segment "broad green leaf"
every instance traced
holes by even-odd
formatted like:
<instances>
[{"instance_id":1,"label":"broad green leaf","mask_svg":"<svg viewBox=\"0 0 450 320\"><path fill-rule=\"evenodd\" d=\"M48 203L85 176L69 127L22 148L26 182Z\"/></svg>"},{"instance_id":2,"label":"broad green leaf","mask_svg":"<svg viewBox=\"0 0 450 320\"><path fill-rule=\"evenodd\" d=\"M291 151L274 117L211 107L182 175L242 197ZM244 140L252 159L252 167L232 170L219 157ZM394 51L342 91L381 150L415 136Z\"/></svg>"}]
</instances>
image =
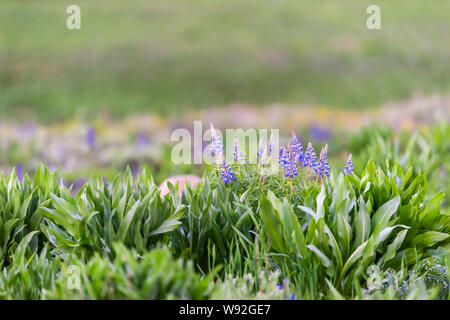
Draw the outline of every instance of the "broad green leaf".
<instances>
[{"instance_id":1,"label":"broad green leaf","mask_svg":"<svg viewBox=\"0 0 450 320\"><path fill-rule=\"evenodd\" d=\"M387 249L385 253L382 258L382 262L386 262L390 260L395 257L396 252L401 246L405 238L408 231L408 229L399 232L393 242L387 246Z\"/></svg>"},{"instance_id":2,"label":"broad green leaf","mask_svg":"<svg viewBox=\"0 0 450 320\"><path fill-rule=\"evenodd\" d=\"M306 246L308 247L307 248L312 251L316 254L323 265L328 268L328 266L329 268L332 264L329 258L315 246L311 244L310 244Z\"/></svg>"},{"instance_id":3,"label":"broad green leaf","mask_svg":"<svg viewBox=\"0 0 450 320\"><path fill-rule=\"evenodd\" d=\"M383 204L376 212L372 218L373 222L373 227L372 228L379 232L380 231L386 227L389 221L394 214L397 210L400 203L400 196L398 196L394 198Z\"/></svg>"},{"instance_id":4,"label":"broad green leaf","mask_svg":"<svg viewBox=\"0 0 450 320\"><path fill-rule=\"evenodd\" d=\"M424 247L422 246L429 247L433 246L436 244L446 239L450 236L449 234L440 232L433 231L429 231L415 237L412 241L413 244L419 247Z\"/></svg>"}]
</instances>

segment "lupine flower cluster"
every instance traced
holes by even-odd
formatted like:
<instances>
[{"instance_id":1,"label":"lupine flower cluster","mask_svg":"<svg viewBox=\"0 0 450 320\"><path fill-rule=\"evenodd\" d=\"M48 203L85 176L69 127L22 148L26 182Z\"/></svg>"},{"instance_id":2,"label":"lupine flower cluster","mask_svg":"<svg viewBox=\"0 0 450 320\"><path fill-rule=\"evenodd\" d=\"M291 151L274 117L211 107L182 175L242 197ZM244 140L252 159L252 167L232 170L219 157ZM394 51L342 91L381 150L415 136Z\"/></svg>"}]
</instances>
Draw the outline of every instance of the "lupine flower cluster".
<instances>
[{"instance_id":1,"label":"lupine flower cluster","mask_svg":"<svg viewBox=\"0 0 450 320\"><path fill-rule=\"evenodd\" d=\"M330 171L330 169L327 157L328 145L326 145L321 151L318 163L315 167L315 171L317 175L321 177L323 179L325 176L329 177Z\"/></svg>"},{"instance_id":2,"label":"lupine flower cluster","mask_svg":"<svg viewBox=\"0 0 450 320\"><path fill-rule=\"evenodd\" d=\"M306 176L312 171L316 176L322 180L330 176L330 168L328 158L328 144L323 147L318 158L311 143L308 143L306 150L304 150L302 144L293 132L289 145L285 147L281 146L279 154L278 163L282 170L284 178L292 180L298 175L300 166L306 168ZM218 171L222 180L225 185L231 185L236 179L233 169L226 161L224 155L224 146L220 137L211 124L212 139L211 148L211 155L214 156ZM260 139L257 152L258 165L263 171L267 156L270 160L274 150L274 140L272 135L265 150L263 140L264 139ZM241 172L241 164L248 164L245 154L239 149L238 138L235 136L233 154L235 163L237 164L238 175L240 176ZM343 171L343 175L349 175L354 171L351 154Z\"/></svg>"},{"instance_id":3,"label":"lupine flower cluster","mask_svg":"<svg viewBox=\"0 0 450 320\"><path fill-rule=\"evenodd\" d=\"M224 160L220 167L220 175L222 179L224 184L227 185L227 184L231 185L233 181L237 180L236 179L235 175L232 170L231 166L227 165L226 161Z\"/></svg>"},{"instance_id":4,"label":"lupine flower cluster","mask_svg":"<svg viewBox=\"0 0 450 320\"><path fill-rule=\"evenodd\" d=\"M223 154L224 146L222 142L221 138L217 133L215 129L211 123L212 144L211 142L211 154L215 159L216 164L218 165L218 169L220 176L222 180L225 185L231 185L236 179L234 172L232 170L231 166L228 165ZM237 149L237 155L239 152Z\"/></svg>"},{"instance_id":5,"label":"lupine flower cluster","mask_svg":"<svg viewBox=\"0 0 450 320\"><path fill-rule=\"evenodd\" d=\"M280 163L282 168L284 172L284 177L293 179L294 178L298 175L298 160L299 156L298 147L296 143L295 143L291 140L287 148L283 150L282 155L280 155L281 159Z\"/></svg>"},{"instance_id":6,"label":"lupine flower cluster","mask_svg":"<svg viewBox=\"0 0 450 320\"><path fill-rule=\"evenodd\" d=\"M221 138L217 133L215 129L211 123L211 132L212 136L211 139L211 143L210 150L211 156L216 158L223 156L223 152L224 148Z\"/></svg>"},{"instance_id":7,"label":"lupine flower cluster","mask_svg":"<svg viewBox=\"0 0 450 320\"><path fill-rule=\"evenodd\" d=\"M244 156L242 151L240 151L238 143L238 138L239 137L235 136L234 143L234 151L233 153L234 157L234 161L239 164L243 163L244 159Z\"/></svg>"},{"instance_id":8,"label":"lupine flower cluster","mask_svg":"<svg viewBox=\"0 0 450 320\"><path fill-rule=\"evenodd\" d=\"M309 167L313 169L315 168L316 164L316 154L313 147L311 143L308 143L307 149L306 150L302 157L302 166L305 167Z\"/></svg>"},{"instance_id":9,"label":"lupine flower cluster","mask_svg":"<svg viewBox=\"0 0 450 320\"><path fill-rule=\"evenodd\" d=\"M347 161L347 165L344 167L343 172L344 176L349 175L351 175L354 170L354 169L352 161L352 155L350 154L348 159Z\"/></svg>"},{"instance_id":10,"label":"lupine flower cluster","mask_svg":"<svg viewBox=\"0 0 450 320\"><path fill-rule=\"evenodd\" d=\"M327 157L327 151L328 147L326 145L322 150L319 158L317 161L317 156L311 143L310 142L304 152L302 145L294 133L293 133L292 137L287 148L281 147L279 158L279 163L284 173L284 177L294 179L298 174L298 166L306 167L313 170L317 175L319 177L324 178L329 176L330 169Z\"/></svg>"}]
</instances>

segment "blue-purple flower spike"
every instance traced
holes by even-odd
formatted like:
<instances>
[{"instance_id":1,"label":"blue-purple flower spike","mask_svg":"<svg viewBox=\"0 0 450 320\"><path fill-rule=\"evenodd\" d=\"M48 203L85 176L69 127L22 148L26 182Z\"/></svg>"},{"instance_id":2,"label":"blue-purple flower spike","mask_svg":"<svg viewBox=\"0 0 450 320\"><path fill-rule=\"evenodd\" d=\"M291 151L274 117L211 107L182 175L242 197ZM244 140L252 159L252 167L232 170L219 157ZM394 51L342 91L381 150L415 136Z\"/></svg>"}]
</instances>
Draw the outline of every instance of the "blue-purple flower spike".
<instances>
[{"instance_id":1,"label":"blue-purple flower spike","mask_svg":"<svg viewBox=\"0 0 450 320\"><path fill-rule=\"evenodd\" d=\"M235 136L234 141L234 153L233 151L234 157L234 161L240 164L241 163L242 163L244 159L243 152L239 150L238 138L239 137Z\"/></svg>"},{"instance_id":2,"label":"blue-purple flower spike","mask_svg":"<svg viewBox=\"0 0 450 320\"><path fill-rule=\"evenodd\" d=\"M230 165L229 167L224 160L220 167L220 174L224 184L225 185L229 184L229 185L233 184L231 183L236 180L235 176Z\"/></svg>"},{"instance_id":3,"label":"blue-purple flower spike","mask_svg":"<svg viewBox=\"0 0 450 320\"><path fill-rule=\"evenodd\" d=\"M272 133L269 140L268 149L269 157L274 151L274 138Z\"/></svg>"},{"instance_id":4,"label":"blue-purple flower spike","mask_svg":"<svg viewBox=\"0 0 450 320\"><path fill-rule=\"evenodd\" d=\"M211 141L210 152L212 157L214 157L217 155L221 155L223 152L224 147L222 143L221 138L217 133L213 125L211 123Z\"/></svg>"},{"instance_id":5,"label":"blue-purple flower spike","mask_svg":"<svg viewBox=\"0 0 450 320\"><path fill-rule=\"evenodd\" d=\"M263 141L263 137L261 135L258 148L257 153L257 158L260 158L262 156L264 149Z\"/></svg>"},{"instance_id":6,"label":"blue-purple flower spike","mask_svg":"<svg viewBox=\"0 0 450 320\"><path fill-rule=\"evenodd\" d=\"M350 153L348 160L347 159L347 164L344 168L343 172L344 176L349 175L351 175L354 170L353 164L352 161L352 156Z\"/></svg>"},{"instance_id":7,"label":"blue-purple flower spike","mask_svg":"<svg viewBox=\"0 0 450 320\"><path fill-rule=\"evenodd\" d=\"M284 172L285 179L286 178L295 178L298 174L298 155L297 157L298 150L296 145L294 144L292 138L287 148L285 149L281 149L283 150L282 154L280 154L281 159L280 164Z\"/></svg>"},{"instance_id":8,"label":"blue-purple flower spike","mask_svg":"<svg viewBox=\"0 0 450 320\"><path fill-rule=\"evenodd\" d=\"M306 152L304 153L302 165L304 167L308 166L314 169L317 166L316 157L317 159L316 154L311 143L308 143L308 146Z\"/></svg>"},{"instance_id":9,"label":"blue-purple flower spike","mask_svg":"<svg viewBox=\"0 0 450 320\"><path fill-rule=\"evenodd\" d=\"M292 132L292 142L296 149L296 154L298 161L302 162L303 160L304 155L303 151L303 147L299 140L294 132Z\"/></svg>"},{"instance_id":10,"label":"blue-purple flower spike","mask_svg":"<svg viewBox=\"0 0 450 320\"><path fill-rule=\"evenodd\" d=\"M326 177L325 176L329 177L329 173L330 169L329 164L327 157L327 154L328 146L327 144L321 151L317 168L316 169L316 173L322 178Z\"/></svg>"}]
</instances>

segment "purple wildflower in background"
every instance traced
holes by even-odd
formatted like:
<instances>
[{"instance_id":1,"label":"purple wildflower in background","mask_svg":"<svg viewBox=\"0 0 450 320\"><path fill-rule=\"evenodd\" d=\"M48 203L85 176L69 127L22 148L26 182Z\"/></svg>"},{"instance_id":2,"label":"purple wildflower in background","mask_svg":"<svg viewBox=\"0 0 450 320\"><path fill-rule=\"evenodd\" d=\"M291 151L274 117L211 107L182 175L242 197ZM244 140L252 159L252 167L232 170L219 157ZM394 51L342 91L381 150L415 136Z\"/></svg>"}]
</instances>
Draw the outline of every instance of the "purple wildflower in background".
<instances>
[{"instance_id":1,"label":"purple wildflower in background","mask_svg":"<svg viewBox=\"0 0 450 320\"><path fill-rule=\"evenodd\" d=\"M326 129L322 128L318 125L312 125L310 129L310 135L313 140L324 141L329 141L332 137L332 132Z\"/></svg>"},{"instance_id":2,"label":"purple wildflower in background","mask_svg":"<svg viewBox=\"0 0 450 320\"><path fill-rule=\"evenodd\" d=\"M133 176L137 176L138 175L140 170L140 166L138 162L133 162L132 164L131 162L130 169Z\"/></svg>"},{"instance_id":3,"label":"purple wildflower in background","mask_svg":"<svg viewBox=\"0 0 450 320\"><path fill-rule=\"evenodd\" d=\"M79 178L75 180L72 184L72 190L74 191L78 191L88 180L87 178L81 177L83 178Z\"/></svg>"},{"instance_id":4,"label":"purple wildflower in background","mask_svg":"<svg viewBox=\"0 0 450 320\"><path fill-rule=\"evenodd\" d=\"M144 132L139 132L136 137L136 145L139 146L145 146L149 144L150 142L150 140L148 134Z\"/></svg>"},{"instance_id":5,"label":"purple wildflower in background","mask_svg":"<svg viewBox=\"0 0 450 320\"><path fill-rule=\"evenodd\" d=\"M23 183L23 167L21 163L17 163L19 164L16 164L15 169L16 167L16 175L21 183L22 181Z\"/></svg>"},{"instance_id":6,"label":"purple wildflower in background","mask_svg":"<svg viewBox=\"0 0 450 320\"><path fill-rule=\"evenodd\" d=\"M86 134L85 139L87 144L91 149L95 147L96 141L96 132L94 127L93 126L89 126L86 132Z\"/></svg>"},{"instance_id":7,"label":"purple wildflower in background","mask_svg":"<svg viewBox=\"0 0 450 320\"><path fill-rule=\"evenodd\" d=\"M235 176L230 165L229 167L225 161L224 160L220 167L220 174L224 184L225 185L229 184L229 185L233 184L231 183L236 180Z\"/></svg>"},{"instance_id":8,"label":"purple wildflower in background","mask_svg":"<svg viewBox=\"0 0 450 320\"><path fill-rule=\"evenodd\" d=\"M315 169L316 173L322 178L326 177L325 176L329 177L330 167L329 168L329 163L327 158L327 154L328 146L327 144L321 151L318 163Z\"/></svg>"},{"instance_id":9,"label":"purple wildflower in background","mask_svg":"<svg viewBox=\"0 0 450 320\"><path fill-rule=\"evenodd\" d=\"M64 187L68 188L70 187L67 181L66 180L61 178L60 181L60 186L64 186Z\"/></svg>"},{"instance_id":10,"label":"purple wildflower in background","mask_svg":"<svg viewBox=\"0 0 450 320\"><path fill-rule=\"evenodd\" d=\"M353 164L352 161L352 156L350 153L348 160L347 159L347 164L344 168L343 172L344 176L349 175L351 175L354 170Z\"/></svg>"}]
</instances>

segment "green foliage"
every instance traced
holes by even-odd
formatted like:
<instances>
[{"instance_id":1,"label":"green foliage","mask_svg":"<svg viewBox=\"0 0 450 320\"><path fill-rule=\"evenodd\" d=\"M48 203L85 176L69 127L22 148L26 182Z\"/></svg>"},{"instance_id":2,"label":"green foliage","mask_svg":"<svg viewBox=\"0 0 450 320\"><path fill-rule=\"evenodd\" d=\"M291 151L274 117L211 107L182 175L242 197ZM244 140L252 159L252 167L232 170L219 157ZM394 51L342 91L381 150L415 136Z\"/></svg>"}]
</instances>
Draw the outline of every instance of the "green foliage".
<instances>
[{"instance_id":1,"label":"green foliage","mask_svg":"<svg viewBox=\"0 0 450 320\"><path fill-rule=\"evenodd\" d=\"M209 178L205 178L201 187L196 191L190 188L185 188L181 200L174 189L171 193L172 201L186 207L186 215L181 219L182 225L171 234L171 241L176 253L184 257L188 257L204 271L210 264L210 253L213 249L217 254L215 263L222 263L228 259L230 255L230 247L232 242L235 241L237 236L241 236L251 238L250 231L253 225L254 213L250 207L249 201L246 193L239 195L235 189L230 189L220 184L213 184Z\"/></svg>"},{"instance_id":2,"label":"green foliage","mask_svg":"<svg viewBox=\"0 0 450 320\"><path fill-rule=\"evenodd\" d=\"M426 174L431 184L430 186L434 192L443 191L450 183L450 142L448 138L450 135L450 125L446 122L419 133L408 134L404 132L397 136L388 131L381 128L372 130L366 130L354 137L355 141L364 140L359 146L363 145L365 146L361 151L356 143L351 149L355 156L355 169L357 173L361 173L367 162L371 159L385 170L393 166L396 160L401 166L405 170L411 167L414 175ZM450 203L450 200L447 194L446 203ZM371 138L365 140L366 136Z\"/></svg>"},{"instance_id":3,"label":"green foliage","mask_svg":"<svg viewBox=\"0 0 450 320\"><path fill-rule=\"evenodd\" d=\"M45 293L45 289L53 286L56 275L60 267L60 259L51 257L47 245L45 245L41 252L38 254L30 249L30 245L33 239L35 239L38 231L34 231L25 236L14 251L11 264L7 267L3 269L0 275L0 299L40 299Z\"/></svg>"},{"instance_id":4,"label":"green foliage","mask_svg":"<svg viewBox=\"0 0 450 320\"><path fill-rule=\"evenodd\" d=\"M71 195L69 190L64 186L60 186L60 195L51 194L49 203L40 207L40 211L45 217L45 222L40 227L50 243L59 249L78 252L89 256L95 252L111 254L111 243L118 241L129 247L134 247L141 254L154 246L157 241L162 239L166 233L174 230L181 224L180 220L184 213L185 206L161 197L157 188L152 179L144 172L138 179L134 179L128 169L125 175L118 175L109 186L100 178L95 179L81 188L75 197Z\"/></svg>"},{"instance_id":5,"label":"green foliage","mask_svg":"<svg viewBox=\"0 0 450 320\"><path fill-rule=\"evenodd\" d=\"M215 289L212 283L214 272L203 278L196 274L191 262L185 263L182 259L174 260L169 250L165 248L156 248L141 256L134 250L129 250L122 244L116 243L112 245L116 257L111 260L101 256L97 253L85 263L75 256L70 265L65 264L53 290L46 292L45 298L52 299L165 299L207 299L212 297ZM74 288L68 288L67 283L72 281L73 272L64 272L70 267L81 275L80 290L76 289L76 282Z\"/></svg>"},{"instance_id":6,"label":"green foliage","mask_svg":"<svg viewBox=\"0 0 450 320\"><path fill-rule=\"evenodd\" d=\"M398 268L403 261L408 265L413 263L418 259L436 252L432 250L449 244L449 215L440 213L440 207L443 197L443 193L438 194L430 199L426 199L426 178L421 174L412 179L412 169L404 172L399 164L395 164L393 170L385 172L370 160L361 177L340 175L336 181L332 175L328 184L323 185L313 207L298 206L304 213L298 217L287 199L280 200L270 191L261 201L261 215L264 229L270 238L272 250L287 255L307 270L317 263L322 266L319 271L336 289L345 294L351 293L353 283L358 283L369 265L376 264L381 267L387 266ZM442 247L437 252L446 252L449 248Z\"/></svg>"},{"instance_id":7,"label":"green foliage","mask_svg":"<svg viewBox=\"0 0 450 320\"><path fill-rule=\"evenodd\" d=\"M32 180L26 174L21 183L13 171L9 178L0 177L1 250L0 298L9 299L154 299L269 298L284 299L293 295L302 299L403 299L418 298L442 299L448 297L448 254L450 246L450 215L440 208L446 193L430 194L426 174L402 167L399 162L387 162L382 168L370 160L361 174L332 176L324 181L309 179L302 173L289 184L279 175L262 176L257 167L243 166L232 186L224 186L214 170L205 177L196 189L186 186L180 196L176 186L169 184L169 193L163 197L146 169L136 178L129 171L115 177L109 185L99 177L93 177L76 193L57 182L58 173L41 166ZM371 285L372 268L378 268L382 285L375 288ZM67 284L74 280L73 270L79 270L81 291L73 289Z\"/></svg>"},{"instance_id":8,"label":"green foliage","mask_svg":"<svg viewBox=\"0 0 450 320\"><path fill-rule=\"evenodd\" d=\"M26 174L21 182L20 182L14 169L9 177L0 176L0 267L7 265L11 262L10 259L14 252L18 244L26 235L39 229L42 218L42 214L38 209L39 206L47 204L50 193L58 194L57 182L56 181L57 171L51 174L47 168L42 165L40 165L35 174L33 181ZM38 235L31 239L30 245L33 249L42 248L43 244L43 239Z\"/></svg>"}]
</instances>

